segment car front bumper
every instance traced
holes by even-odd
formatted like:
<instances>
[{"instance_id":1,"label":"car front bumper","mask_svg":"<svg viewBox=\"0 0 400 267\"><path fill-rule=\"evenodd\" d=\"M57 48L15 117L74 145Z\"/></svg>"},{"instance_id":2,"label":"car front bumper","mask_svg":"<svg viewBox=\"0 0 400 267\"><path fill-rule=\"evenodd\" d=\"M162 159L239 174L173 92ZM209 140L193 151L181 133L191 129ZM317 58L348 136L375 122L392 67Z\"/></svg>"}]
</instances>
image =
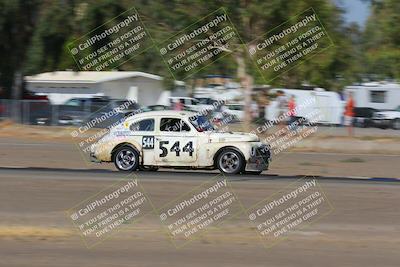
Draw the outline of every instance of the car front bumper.
<instances>
[{"instance_id":1,"label":"car front bumper","mask_svg":"<svg viewBox=\"0 0 400 267\"><path fill-rule=\"evenodd\" d=\"M257 148L256 147L255 153L247 160L246 164L245 171L260 171L267 170L269 166L269 164L272 158L271 156L270 149L268 145L263 145Z\"/></svg>"},{"instance_id":2,"label":"car front bumper","mask_svg":"<svg viewBox=\"0 0 400 267\"><path fill-rule=\"evenodd\" d=\"M90 152L89 157L91 162L96 163L101 163L101 160L97 159L97 157L96 157L94 152Z\"/></svg>"}]
</instances>

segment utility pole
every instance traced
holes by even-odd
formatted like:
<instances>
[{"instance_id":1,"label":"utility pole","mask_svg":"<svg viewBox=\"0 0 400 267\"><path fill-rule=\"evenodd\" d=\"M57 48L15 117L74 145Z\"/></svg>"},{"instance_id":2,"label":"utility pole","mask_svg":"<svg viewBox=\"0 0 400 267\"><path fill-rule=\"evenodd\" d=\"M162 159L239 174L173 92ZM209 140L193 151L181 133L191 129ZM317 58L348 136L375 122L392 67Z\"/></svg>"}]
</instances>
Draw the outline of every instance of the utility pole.
<instances>
[{"instance_id":1,"label":"utility pole","mask_svg":"<svg viewBox=\"0 0 400 267\"><path fill-rule=\"evenodd\" d=\"M21 95L22 87L22 75L20 71L16 71L14 75L14 79L11 94L11 98L14 100L20 99Z\"/></svg>"},{"instance_id":2,"label":"utility pole","mask_svg":"<svg viewBox=\"0 0 400 267\"><path fill-rule=\"evenodd\" d=\"M246 70L246 66L244 54L245 53L244 48L242 48L237 50L234 55L238 66L237 69L237 76L240 82L241 86L244 96L245 108L244 125L245 131L249 131L251 127L251 104L252 100L251 95L252 97L253 78L249 75L247 74Z\"/></svg>"},{"instance_id":3,"label":"utility pole","mask_svg":"<svg viewBox=\"0 0 400 267\"><path fill-rule=\"evenodd\" d=\"M21 102L17 100L19 100L21 96L22 88L22 76L21 71L17 70L14 75L14 79L12 88L11 93L11 110L12 114L11 117L13 121L17 123L20 122L21 114Z\"/></svg>"}]
</instances>

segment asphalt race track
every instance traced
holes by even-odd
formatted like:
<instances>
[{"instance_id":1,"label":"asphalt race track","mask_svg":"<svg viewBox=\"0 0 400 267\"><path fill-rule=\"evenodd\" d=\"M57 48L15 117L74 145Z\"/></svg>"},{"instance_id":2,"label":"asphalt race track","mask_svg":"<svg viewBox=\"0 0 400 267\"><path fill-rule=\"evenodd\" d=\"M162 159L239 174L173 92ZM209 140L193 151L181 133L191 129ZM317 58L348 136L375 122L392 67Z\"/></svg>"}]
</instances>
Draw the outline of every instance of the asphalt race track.
<instances>
[{"instance_id":1,"label":"asphalt race track","mask_svg":"<svg viewBox=\"0 0 400 267\"><path fill-rule=\"evenodd\" d=\"M136 172L129 176L110 170L90 170L51 168L0 168L0 266L151 266L178 266L212 266L398 266L399 262L400 233L399 218L400 182L393 180L375 180L353 179L341 177L332 178L317 177L317 180L333 207L332 212L309 226L296 230L285 239L270 248L265 248L247 220L246 216L241 216L228 222L179 249L173 246L164 232L156 214L150 214L142 221L125 227L110 238L90 249L86 247L73 226L65 211L84 199L101 191L117 181L130 177L137 177L153 203L157 208L218 175L214 172L165 171L151 172ZM301 178L297 176L281 176L264 174L259 176L246 175L226 177L240 200L246 208L279 191L289 184Z\"/></svg>"}]
</instances>

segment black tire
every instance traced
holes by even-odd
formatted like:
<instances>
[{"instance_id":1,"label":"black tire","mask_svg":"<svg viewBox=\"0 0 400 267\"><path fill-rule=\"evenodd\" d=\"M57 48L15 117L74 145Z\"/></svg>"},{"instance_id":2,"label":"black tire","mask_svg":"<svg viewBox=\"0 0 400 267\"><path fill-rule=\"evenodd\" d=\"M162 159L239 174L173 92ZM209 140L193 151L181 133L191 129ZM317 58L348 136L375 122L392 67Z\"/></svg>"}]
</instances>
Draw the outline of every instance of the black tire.
<instances>
[{"instance_id":1,"label":"black tire","mask_svg":"<svg viewBox=\"0 0 400 267\"><path fill-rule=\"evenodd\" d=\"M236 151L238 150L227 148L229 149L224 149L218 156L216 160L216 165L221 172L225 174L237 174L243 171L245 165L245 161L243 157L240 152Z\"/></svg>"},{"instance_id":2,"label":"black tire","mask_svg":"<svg viewBox=\"0 0 400 267\"><path fill-rule=\"evenodd\" d=\"M113 154L113 161L115 165L118 170L126 172L130 172L134 171L138 168L139 164L139 154L136 149L133 148L129 146L123 146L119 148Z\"/></svg>"},{"instance_id":3,"label":"black tire","mask_svg":"<svg viewBox=\"0 0 400 267\"><path fill-rule=\"evenodd\" d=\"M392 123L392 128L396 130L400 130L400 119L398 118L397 118L393 120Z\"/></svg>"}]
</instances>

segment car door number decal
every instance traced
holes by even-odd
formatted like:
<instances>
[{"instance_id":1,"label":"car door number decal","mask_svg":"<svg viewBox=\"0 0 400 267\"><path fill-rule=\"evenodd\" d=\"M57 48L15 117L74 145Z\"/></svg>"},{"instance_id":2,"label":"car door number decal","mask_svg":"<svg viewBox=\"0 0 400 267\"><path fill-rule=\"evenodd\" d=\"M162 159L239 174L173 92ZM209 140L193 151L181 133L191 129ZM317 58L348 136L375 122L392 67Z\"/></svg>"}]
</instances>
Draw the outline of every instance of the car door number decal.
<instances>
[{"instance_id":1,"label":"car door number decal","mask_svg":"<svg viewBox=\"0 0 400 267\"><path fill-rule=\"evenodd\" d=\"M180 155L180 151L181 151L179 147L179 141L176 141L172 147L171 146L170 152L175 152L177 157L181 156Z\"/></svg>"},{"instance_id":2,"label":"car door number decal","mask_svg":"<svg viewBox=\"0 0 400 267\"><path fill-rule=\"evenodd\" d=\"M177 157L181 156L180 152L181 152L180 146L180 142L178 141L175 142L172 146L169 151L168 150L164 145L170 144L169 143L169 141L160 141L159 144L159 148L161 151L161 155L160 153L159 157L166 157L168 154L168 152L174 152ZM194 149L193 148L193 143L194 142L190 141L182 148L182 152L186 152L189 153L189 156L193 156Z\"/></svg>"},{"instance_id":3,"label":"car door number decal","mask_svg":"<svg viewBox=\"0 0 400 267\"><path fill-rule=\"evenodd\" d=\"M193 148L193 143L194 142L190 141L183 147L183 152L188 152L189 154L189 156L193 156L194 149Z\"/></svg>"},{"instance_id":4,"label":"car door number decal","mask_svg":"<svg viewBox=\"0 0 400 267\"><path fill-rule=\"evenodd\" d=\"M159 156L162 157L166 157L168 153L168 152L167 148L162 145L167 144L169 144L169 141L160 141L159 144L159 148L160 148L162 152Z\"/></svg>"},{"instance_id":5,"label":"car door number decal","mask_svg":"<svg viewBox=\"0 0 400 267\"><path fill-rule=\"evenodd\" d=\"M143 149L154 149L154 136L143 136L142 141L142 145Z\"/></svg>"}]
</instances>

